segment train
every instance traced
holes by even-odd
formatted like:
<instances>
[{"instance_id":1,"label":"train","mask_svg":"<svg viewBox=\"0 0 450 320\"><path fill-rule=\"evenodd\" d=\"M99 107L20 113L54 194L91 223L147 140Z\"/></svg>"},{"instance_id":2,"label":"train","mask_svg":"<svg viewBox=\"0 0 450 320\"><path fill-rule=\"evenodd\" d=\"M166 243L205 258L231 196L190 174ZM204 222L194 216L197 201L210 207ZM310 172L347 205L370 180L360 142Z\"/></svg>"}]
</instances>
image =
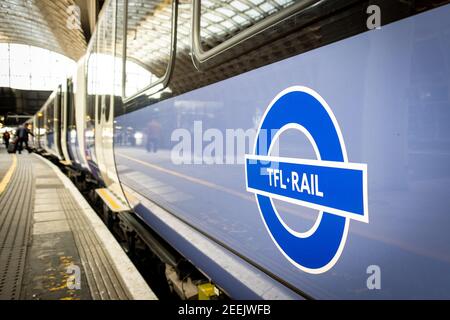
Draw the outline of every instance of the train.
<instances>
[{"instance_id":1,"label":"train","mask_svg":"<svg viewBox=\"0 0 450 320\"><path fill-rule=\"evenodd\" d=\"M77 71L54 91L39 111L27 121L34 133L34 149L59 164L80 188L99 204L108 226L121 230L130 253L142 256L156 279L160 297L173 290L183 299L197 297L203 285L210 285L209 297L225 296L234 299L383 299L450 298L450 125L450 6L446 0L419 1L397 0L364 1L354 0L107 0L104 4L85 55L77 63Z\"/></svg>"}]
</instances>

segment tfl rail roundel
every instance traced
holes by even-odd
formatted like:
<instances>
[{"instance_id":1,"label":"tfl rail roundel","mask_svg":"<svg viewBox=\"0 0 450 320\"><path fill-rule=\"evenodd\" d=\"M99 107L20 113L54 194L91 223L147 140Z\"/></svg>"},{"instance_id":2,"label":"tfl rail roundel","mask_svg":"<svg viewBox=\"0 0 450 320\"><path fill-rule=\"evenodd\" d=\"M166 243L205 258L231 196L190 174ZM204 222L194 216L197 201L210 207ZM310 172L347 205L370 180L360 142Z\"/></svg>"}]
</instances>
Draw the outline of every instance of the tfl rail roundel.
<instances>
[{"instance_id":1,"label":"tfl rail roundel","mask_svg":"<svg viewBox=\"0 0 450 320\"><path fill-rule=\"evenodd\" d=\"M264 223L273 241L281 252L293 265L306 272L316 274L326 272L337 262L346 242L350 219L368 223L367 165L348 162L344 141L335 116L323 98L311 88L296 86L285 89L273 99L262 118L252 155L246 155L246 176L247 190L255 194L260 213ZM283 132L289 129L295 129L304 133L314 148L317 160L271 156L272 147ZM303 233L293 230L285 223L273 204L272 199L276 199L318 210L319 214L316 221L311 229Z\"/></svg>"}]
</instances>

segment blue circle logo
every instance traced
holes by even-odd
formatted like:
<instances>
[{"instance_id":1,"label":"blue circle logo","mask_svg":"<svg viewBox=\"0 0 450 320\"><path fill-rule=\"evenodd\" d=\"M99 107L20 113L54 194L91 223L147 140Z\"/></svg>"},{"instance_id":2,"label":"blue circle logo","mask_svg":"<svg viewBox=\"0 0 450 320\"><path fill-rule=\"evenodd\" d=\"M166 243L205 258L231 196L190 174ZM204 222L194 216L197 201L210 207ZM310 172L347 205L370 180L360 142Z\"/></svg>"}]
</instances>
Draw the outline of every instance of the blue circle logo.
<instances>
[{"instance_id":1,"label":"blue circle logo","mask_svg":"<svg viewBox=\"0 0 450 320\"><path fill-rule=\"evenodd\" d=\"M293 265L306 272L316 274L328 271L338 260L344 248L351 219L368 223L367 176L367 164L349 163L343 137L335 117L329 106L319 94L306 87L295 86L282 91L273 99L262 118L258 131L253 155L246 155L246 172L247 190L255 194L261 217L271 238L279 250ZM317 160L278 157L270 154L275 141L288 129L296 129L305 134L315 150ZM276 199L318 210L319 214L312 228L304 233L293 231L283 220L271 200Z\"/></svg>"}]
</instances>

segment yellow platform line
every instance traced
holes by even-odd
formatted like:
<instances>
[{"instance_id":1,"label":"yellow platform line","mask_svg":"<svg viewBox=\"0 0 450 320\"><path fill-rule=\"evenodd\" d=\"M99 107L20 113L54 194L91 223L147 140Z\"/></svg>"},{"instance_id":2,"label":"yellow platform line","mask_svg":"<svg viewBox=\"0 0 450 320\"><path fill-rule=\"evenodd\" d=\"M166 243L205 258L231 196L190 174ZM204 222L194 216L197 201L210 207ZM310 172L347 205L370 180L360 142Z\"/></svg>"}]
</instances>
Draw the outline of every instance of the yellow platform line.
<instances>
[{"instance_id":1,"label":"yellow platform line","mask_svg":"<svg viewBox=\"0 0 450 320\"><path fill-rule=\"evenodd\" d=\"M105 189L101 189L97 192L100 193L102 197L106 199L114 210L119 210L121 208L117 203L108 193Z\"/></svg>"},{"instance_id":2,"label":"yellow platform line","mask_svg":"<svg viewBox=\"0 0 450 320\"><path fill-rule=\"evenodd\" d=\"M17 166L17 158L15 154L13 154L13 160L11 165L7 172L0 183L0 193L1 195L6 188Z\"/></svg>"}]
</instances>

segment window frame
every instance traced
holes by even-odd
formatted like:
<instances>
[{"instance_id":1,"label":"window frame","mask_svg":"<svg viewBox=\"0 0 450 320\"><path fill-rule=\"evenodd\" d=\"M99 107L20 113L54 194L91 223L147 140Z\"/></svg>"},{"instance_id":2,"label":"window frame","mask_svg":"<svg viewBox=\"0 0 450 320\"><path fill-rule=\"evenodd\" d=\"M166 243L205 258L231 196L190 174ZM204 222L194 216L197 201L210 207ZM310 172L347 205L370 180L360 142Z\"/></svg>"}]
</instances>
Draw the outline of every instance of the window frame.
<instances>
[{"instance_id":1,"label":"window frame","mask_svg":"<svg viewBox=\"0 0 450 320\"><path fill-rule=\"evenodd\" d=\"M297 3L263 19L251 26L239 32L235 35L207 51L203 50L201 43L201 0L193 0L192 17L191 44L192 55L194 64L197 69L203 71L211 68L219 64L236 57L240 54L234 53L225 59L224 54L230 52L230 50L247 42L254 36L265 31L281 22L294 16L302 12L305 12L324 1L322 0L307 0Z\"/></svg>"},{"instance_id":2,"label":"window frame","mask_svg":"<svg viewBox=\"0 0 450 320\"><path fill-rule=\"evenodd\" d=\"M128 16L128 6L129 2L128 0L124 0L123 33L122 63L122 100L124 104L144 94L151 96L163 90L167 87L172 75L176 54L176 46L178 11L178 0L172 0L171 35L171 41L169 59L165 74L158 80L148 85L130 96L126 96L125 92L126 90L126 72L127 50L127 38Z\"/></svg>"}]
</instances>

